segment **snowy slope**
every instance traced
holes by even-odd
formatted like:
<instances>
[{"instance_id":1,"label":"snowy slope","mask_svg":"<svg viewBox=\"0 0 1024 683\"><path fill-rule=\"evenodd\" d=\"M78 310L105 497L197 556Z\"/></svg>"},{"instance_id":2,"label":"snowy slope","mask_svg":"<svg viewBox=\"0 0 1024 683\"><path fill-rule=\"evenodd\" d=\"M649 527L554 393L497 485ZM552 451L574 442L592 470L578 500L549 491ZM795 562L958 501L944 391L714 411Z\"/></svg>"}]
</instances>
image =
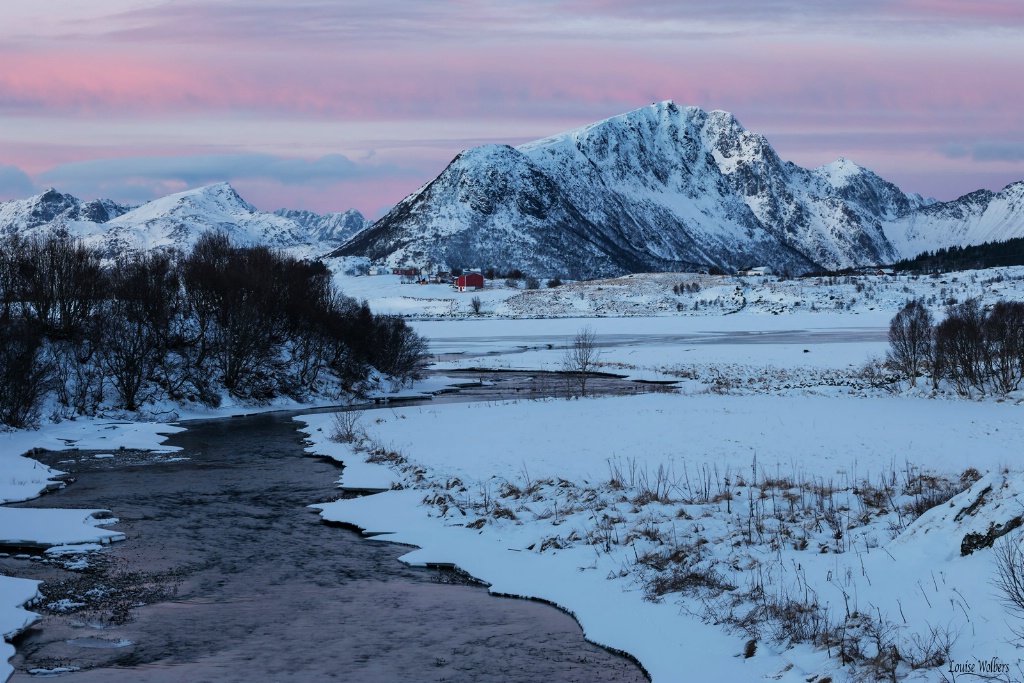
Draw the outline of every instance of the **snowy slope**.
<instances>
[{"instance_id":1,"label":"snowy slope","mask_svg":"<svg viewBox=\"0 0 1024 683\"><path fill-rule=\"evenodd\" d=\"M127 250L171 249L188 250L203 233L215 230L225 233L238 245L262 244L290 250L301 256L315 256L337 246L367 225L365 219L356 211L321 216L307 211L267 213L260 211L242 199L228 183L220 183L170 195L132 209L108 200L82 202L73 196L50 190L32 198L0 203L0 234L42 235L54 230L62 230L101 250L106 257L113 257Z\"/></svg>"},{"instance_id":2,"label":"snowy slope","mask_svg":"<svg viewBox=\"0 0 1024 683\"><path fill-rule=\"evenodd\" d=\"M457 266L515 267L543 276L588 277L657 270L692 270L716 266L728 271L760 264L794 272L890 262L900 255L887 240L884 225L929 204L916 195L908 195L870 171L844 159L812 171L781 160L763 136L746 131L730 113L679 107L669 100L518 147L485 147L464 152L439 176L337 252L341 255L361 255L393 265L428 262Z\"/></svg>"},{"instance_id":3,"label":"snowy slope","mask_svg":"<svg viewBox=\"0 0 1024 683\"><path fill-rule=\"evenodd\" d=\"M885 225L886 236L902 256L909 258L921 253L945 247L973 245L1024 237L1024 180L1010 185L997 193L981 189L952 201L932 204Z\"/></svg>"},{"instance_id":4,"label":"snowy slope","mask_svg":"<svg viewBox=\"0 0 1024 683\"><path fill-rule=\"evenodd\" d=\"M0 235L29 230L40 226L63 227L74 221L87 221L97 223L104 223L127 212L132 208L106 199L83 202L69 194L62 194L51 188L39 195L21 200L16 200L0 203Z\"/></svg>"}]
</instances>

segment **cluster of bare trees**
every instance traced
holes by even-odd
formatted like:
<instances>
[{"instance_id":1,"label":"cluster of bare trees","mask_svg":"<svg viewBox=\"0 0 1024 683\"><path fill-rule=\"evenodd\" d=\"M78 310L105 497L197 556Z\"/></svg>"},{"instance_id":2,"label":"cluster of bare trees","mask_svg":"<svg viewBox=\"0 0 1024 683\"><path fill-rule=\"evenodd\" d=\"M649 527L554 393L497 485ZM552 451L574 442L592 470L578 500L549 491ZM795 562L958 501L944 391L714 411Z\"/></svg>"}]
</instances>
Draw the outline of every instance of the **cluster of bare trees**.
<instances>
[{"instance_id":1,"label":"cluster of bare trees","mask_svg":"<svg viewBox=\"0 0 1024 683\"><path fill-rule=\"evenodd\" d=\"M44 397L52 396L64 414L93 414L104 404L133 411L156 400L193 401L216 405L222 392L259 402L282 394L298 398L326 391L329 384L346 388L365 377L371 367L397 377L414 376L422 367L426 343L399 318L373 315L367 306L341 294L333 285L329 271L321 262L304 262L263 247L238 247L221 234L208 234L185 256L162 253L128 255L105 266L99 253L60 234L41 239L8 238L0 242L0 423L19 427L31 421Z\"/></svg>"},{"instance_id":2,"label":"cluster of bare trees","mask_svg":"<svg viewBox=\"0 0 1024 683\"><path fill-rule=\"evenodd\" d=\"M889 334L890 348L887 358L889 366L909 379L911 386L915 385L917 377L930 372L934 389L944 380L964 397L978 393L1006 394L1017 390L1024 379L1024 303L1001 301L985 309L974 299L949 307L945 318L937 324L933 323L932 315L921 301L910 301L891 320Z\"/></svg>"}]
</instances>

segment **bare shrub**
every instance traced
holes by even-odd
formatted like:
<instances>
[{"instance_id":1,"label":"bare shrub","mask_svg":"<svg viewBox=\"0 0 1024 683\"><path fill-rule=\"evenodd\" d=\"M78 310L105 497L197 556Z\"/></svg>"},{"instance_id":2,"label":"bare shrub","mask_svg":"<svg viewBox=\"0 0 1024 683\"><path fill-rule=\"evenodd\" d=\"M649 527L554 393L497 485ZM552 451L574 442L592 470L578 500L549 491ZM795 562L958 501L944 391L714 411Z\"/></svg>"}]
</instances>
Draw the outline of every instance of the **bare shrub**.
<instances>
[{"instance_id":1,"label":"bare shrub","mask_svg":"<svg viewBox=\"0 0 1024 683\"><path fill-rule=\"evenodd\" d=\"M360 411L345 411L336 413L332 417L332 425L333 429L330 436L331 441L341 443L353 443L362 435L362 431L360 427L360 422L362 415Z\"/></svg>"},{"instance_id":2,"label":"bare shrub","mask_svg":"<svg viewBox=\"0 0 1024 683\"><path fill-rule=\"evenodd\" d=\"M481 312L482 305L482 301L479 296L474 296L471 301L471 307L475 315Z\"/></svg>"},{"instance_id":3,"label":"bare shrub","mask_svg":"<svg viewBox=\"0 0 1024 683\"><path fill-rule=\"evenodd\" d=\"M908 477L903 493L912 496L912 500L901 507L908 518L908 524L933 508L946 503L955 496L969 488L973 482L961 477L955 481L951 481L944 478L922 473L914 473Z\"/></svg>"},{"instance_id":4,"label":"bare shrub","mask_svg":"<svg viewBox=\"0 0 1024 683\"><path fill-rule=\"evenodd\" d=\"M821 605L816 596L807 596L803 599L797 599L785 594L766 596L755 610L758 619L771 622L772 638L778 643L797 643L806 642L816 644L821 644L832 637L836 629L835 625L830 622L826 608Z\"/></svg>"},{"instance_id":5,"label":"bare shrub","mask_svg":"<svg viewBox=\"0 0 1024 683\"><path fill-rule=\"evenodd\" d=\"M1000 597L1004 604L1019 618L1024 618L1024 550L1021 545L1024 540L1024 533L1018 532L1011 535L1005 535L994 547L994 559L996 566L996 575L991 581L1000 593ZM1024 637L1024 631L1014 630L1018 637Z\"/></svg>"},{"instance_id":6,"label":"bare shrub","mask_svg":"<svg viewBox=\"0 0 1024 683\"><path fill-rule=\"evenodd\" d=\"M959 637L959 633L954 632L950 627L940 627L928 625L929 632L926 636L918 633L912 633L906 642L902 644L901 653L903 659L913 669L928 669L940 667L949 660L951 651Z\"/></svg>"},{"instance_id":7,"label":"bare shrub","mask_svg":"<svg viewBox=\"0 0 1024 683\"><path fill-rule=\"evenodd\" d=\"M702 561L701 542L692 544L681 544L644 553L636 559L639 564L653 571L653 575L644 582L645 600L652 602L659 602L663 596L669 593L678 593L716 597L727 591L735 590L735 586L731 585L722 574L715 569L713 564Z\"/></svg>"},{"instance_id":8,"label":"bare shrub","mask_svg":"<svg viewBox=\"0 0 1024 683\"><path fill-rule=\"evenodd\" d=\"M590 326L581 329L576 335L567 349L563 357L563 371L568 379L568 391L570 395L576 391L581 398L587 396L587 388L588 376L594 369L599 361L601 354L597 344L597 334Z\"/></svg>"}]
</instances>

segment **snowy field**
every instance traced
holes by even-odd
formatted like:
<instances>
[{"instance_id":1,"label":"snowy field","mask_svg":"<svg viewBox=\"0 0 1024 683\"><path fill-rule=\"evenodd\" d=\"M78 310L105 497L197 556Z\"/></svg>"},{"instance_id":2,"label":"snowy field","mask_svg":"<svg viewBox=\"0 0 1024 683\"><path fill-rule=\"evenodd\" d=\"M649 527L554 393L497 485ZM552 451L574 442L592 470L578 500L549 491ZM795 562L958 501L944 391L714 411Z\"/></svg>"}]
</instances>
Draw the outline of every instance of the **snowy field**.
<instances>
[{"instance_id":1,"label":"snowy field","mask_svg":"<svg viewBox=\"0 0 1024 683\"><path fill-rule=\"evenodd\" d=\"M561 316L508 320L498 314L437 320L431 299L403 303L441 368L558 369L572 336L585 325L596 333L602 369L642 379L677 379L678 394L400 408L372 413L341 430L358 434L353 444L330 439L340 428L329 414L302 417L315 451L345 462L341 487L383 493L318 505L326 519L355 525L373 536L418 547L402 559L414 565L452 564L487 582L494 593L543 599L574 614L590 640L635 656L655 680L952 680L987 663L993 680L1022 680L1024 668L1017 635L1024 622L1004 604L995 585L995 554L1012 536L964 555L964 548L1021 515L1022 394L976 402L902 387L895 394L871 382L885 352L888 321L906 299L935 297L935 311L952 298L1022 299L1019 269L963 274L942 279L880 280L857 306L824 305L825 300L857 294L857 280L799 293L794 283L762 283L743 292L748 303L734 315ZM500 286L489 293L496 312L520 295ZM761 304L776 286L778 315Z\"/></svg>"},{"instance_id":2,"label":"snowy field","mask_svg":"<svg viewBox=\"0 0 1024 683\"><path fill-rule=\"evenodd\" d=\"M1000 299L1024 300L1024 266L952 273L936 277L901 274L897 276L873 275L791 279L665 273L632 275L609 280L569 283L555 288L523 289L523 281L507 282L501 279L487 282L484 290L460 292L445 284L402 284L403 277L391 275L363 276L336 275L335 282L346 295L369 302L372 311L426 319L481 318L541 318L688 316L702 317L741 314L765 316L804 312L821 314L842 313L863 314L878 311L895 312L909 299L922 299L937 312L947 304L977 297L985 304ZM471 304L474 297L481 299L481 312L474 315ZM335 263L336 272L344 271L344 265Z\"/></svg>"},{"instance_id":3,"label":"snowy field","mask_svg":"<svg viewBox=\"0 0 1024 683\"><path fill-rule=\"evenodd\" d=\"M925 663L933 626L954 641L950 655L955 662L996 656L1015 665L1020 656L1007 639L1014 623L987 580L993 573L991 551L960 558L961 539L1021 512L1014 499L1024 484L1018 470L1005 471L1017 458L1024 430L1017 406L926 401L913 398L842 398L708 395L669 395L426 407L389 411L364 425L370 441L362 452L328 441L332 419L326 415L306 417L316 450L347 462L341 485L391 491L322 505L324 517L421 548L402 558L412 564L454 564L489 583L494 593L539 598L561 606L577 618L591 641L635 655L655 680L807 680L813 676L847 677L836 654L839 635L828 650L790 641L791 630L815 627L769 616L797 604L817 610L821 631L879 626L885 641ZM931 484L952 494L974 485L913 521L911 509ZM942 667L898 668L912 680L941 680ZM990 486L999 493L973 514L950 520ZM877 656L867 634L858 645L866 659ZM753 658L741 657L747 640L758 642Z\"/></svg>"},{"instance_id":4,"label":"snowy field","mask_svg":"<svg viewBox=\"0 0 1024 683\"><path fill-rule=\"evenodd\" d=\"M841 680L896 675L907 680L954 680L948 665L997 658L1013 668L996 680L1024 678L1013 630L1024 624L998 600L992 549L961 556L962 540L1021 514L1021 396L975 401L903 388L895 394L877 384L889 320L908 298L921 298L939 314L945 303L968 298L1024 300L1024 268L1011 268L924 278L874 276L787 282L707 276L647 275L528 291L504 283L462 295L442 286L401 284L397 276L338 277L343 290L379 311L404 315L428 339L435 369L561 369L566 347L583 327L594 331L600 353L598 369L643 380L675 382L676 394L385 409L361 414L355 443L341 444L328 438L337 428L329 414L304 417L314 450L345 462L342 487L387 492L322 505L322 515L418 547L404 558L412 564L454 564L490 584L495 593L541 598L572 612L593 641L635 656L655 680ZM31 449L162 449L163 436L179 429L166 424L81 418L0 435L0 503L29 499L59 484L59 473L30 460ZM32 545L97 547L120 536L102 528L104 510L26 511L0 507L0 538ZM7 639L35 618L23 608L38 596L36 582L0 576L0 630ZM382 381L376 394L432 392L447 382L437 377L413 387L393 387ZM157 405L183 418L216 416ZM227 404L217 414L252 412L253 407ZM471 297L481 296L482 314L471 313ZM0 681L11 673L2 657Z\"/></svg>"}]
</instances>

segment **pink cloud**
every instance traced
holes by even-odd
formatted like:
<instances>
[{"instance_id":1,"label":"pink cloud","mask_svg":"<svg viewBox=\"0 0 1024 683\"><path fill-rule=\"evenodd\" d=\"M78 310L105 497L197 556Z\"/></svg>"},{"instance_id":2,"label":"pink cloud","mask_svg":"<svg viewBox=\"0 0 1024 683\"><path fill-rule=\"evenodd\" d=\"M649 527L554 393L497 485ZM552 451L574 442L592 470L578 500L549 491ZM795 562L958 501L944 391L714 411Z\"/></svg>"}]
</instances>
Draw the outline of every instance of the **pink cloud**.
<instances>
[{"instance_id":1,"label":"pink cloud","mask_svg":"<svg viewBox=\"0 0 1024 683\"><path fill-rule=\"evenodd\" d=\"M0 115L34 119L40 129L73 119L157 120L265 120L300 128L311 121L394 122L395 142L386 142L391 162L405 155L435 172L466 144L523 141L521 127L511 132L511 124L529 121L541 137L664 99L731 111L750 129L765 134L785 157L814 165L844 154L883 173L888 168L907 177L949 165L948 179L960 174L966 192L999 154L935 159L942 144L972 145L980 140L1022 142L1024 91L1015 87L1024 58L1024 41L1014 40L1024 22L1024 4L1016 0L865 0L859 3L764 0L627 3L623 0L487 2L397 0L384 11L372 4L309 0L285 3L199 0L98 18L76 35L14 37L0 36ZM108 141L58 145L27 145L0 132L0 163L13 163L34 173L74 161L125 156L265 152L260 139L228 149L221 140L195 132L181 142L154 141L128 150ZM368 181L357 190L373 198L357 204L372 213L372 202L392 203L417 185L408 178L381 180L379 193ZM434 141L438 122L472 122L472 133ZM376 148L376 140L338 140L327 143L358 150ZM288 147L289 140L278 137L275 150ZM332 149L294 153L321 156ZM331 190L343 198L349 184ZM295 197L318 202L309 192Z\"/></svg>"},{"instance_id":2,"label":"pink cloud","mask_svg":"<svg viewBox=\"0 0 1024 683\"><path fill-rule=\"evenodd\" d=\"M299 50L292 54L195 54L185 59L157 52L137 56L115 53L0 53L0 101L9 113L94 115L126 112L140 115L227 112L322 118L409 120L437 117L539 118L608 115L666 97L710 107L738 106L752 110L786 108L806 113L859 111L877 118L896 112L931 113L937 109L988 109L1005 118L1024 103L1024 92L1005 86L1020 76L1013 54L1000 60L955 48L939 54L930 46L910 48L852 44L825 50L820 43L782 44L763 39L726 50L727 44L608 48L602 45L507 45L480 52L464 47L442 47L428 52L389 50L333 54L322 59Z\"/></svg>"}]
</instances>

